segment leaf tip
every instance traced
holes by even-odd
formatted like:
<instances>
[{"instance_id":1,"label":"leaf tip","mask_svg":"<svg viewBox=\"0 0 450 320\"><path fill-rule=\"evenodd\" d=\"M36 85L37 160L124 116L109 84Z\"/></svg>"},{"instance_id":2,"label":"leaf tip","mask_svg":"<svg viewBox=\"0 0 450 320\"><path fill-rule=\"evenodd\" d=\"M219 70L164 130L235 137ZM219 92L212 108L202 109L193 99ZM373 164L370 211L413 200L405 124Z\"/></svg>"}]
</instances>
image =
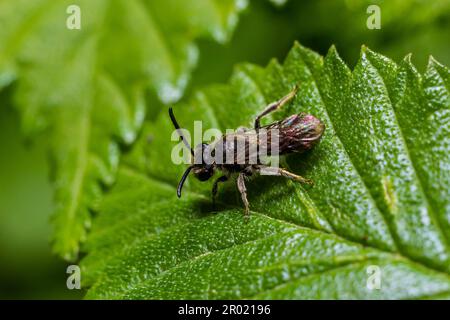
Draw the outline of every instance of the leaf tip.
<instances>
[{"instance_id":1,"label":"leaf tip","mask_svg":"<svg viewBox=\"0 0 450 320\"><path fill-rule=\"evenodd\" d=\"M381 57L385 58L385 57L378 53L371 50L368 46L363 44L361 47L361 49L360 53L361 57L365 57L368 56L369 58L372 57Z\"/></svg>"},{"instance_id":2,"label":"leaf tip","mask_svg":"<svg viewBox=\"0 0 450 320\"><path fill-rule=\"evenodd\" d=\"M418 71L412 62L412 53L409 53L404 57L402 62L400 65L400 67L406 70L407 72L415 77L421 78L420 77L420 75Z\"/></svg>"},{"instance_id":3,"label":"leaf tip","mask_svg":"<svg viewBox=\"0 0 450 320\"><path fill-rule=\"evenodd\" d=\"M403 65L407 67L409 71L414 71L415 68L412 62L412 53L409 53L404 57L401 65Z\"/></svg>"},{"instance_id":4,"label":"leaf tip","mask_svg":"<svg viewBox=\"0 0 450 320\"><path fill-rule=\"evenodd\" d=\"M405 59L403 59L406 63L411 64L412 60L412 53L408 53L404 58Z\"/></svg>"},{"instance_id":5,"label":"leaf tip","mask_svg":"<svg viewBox=\"0 0 450 320\"><path fill-rule=\"evenodd\" d=\"M435 58L434 58L431 54L428 59L428 60L427 68L444 68L446 67L442 64Z\"/></svg>"},{"instance_id":6,"label":"leaf tip","mask_svg":"<svg viewBox=\"0 0 450 320\"><path fill-rule=\"evenodd\" d=\"M431 55L430 55L428 60L427 67L427 72L436 72L440 74L450 74L450 70L444 65L437 60Z\"/></svg>"},{"instance_id":7,"label":"leaf tip","mask_svg":"<svg viewBox=\"0 0 450 320\"><path fill-rule=\"evenodd\" d=\"M271 58L269 61L268 66L273 65L277 65L279 64L279 60L276 58Z\"/></svg>"},{"instance_id":8,"label":"leaf tip","mask_svg":"<svg viewBox=\"0 0 450 320\"><path fill-rule=\"evenodd\" d=\"M337 50L336 46L333 43L329 49L324 59L331 58L342 60L341 59Z\"/></svg>"},{"instance_id":9,"label":"leaf tip","mask_svg":"<svg viewBox=\"0 0 450 320\"><path fill-rule=\"evenodd\" d=\"M347 65L342 59L339 54L335 45L333 44L329 49L325 57L325 65L329 66L333 66L332 68L338 67L344 69L346 73L350 73L351 72Z\"/></svg>"},{"instance_id":10,"label":"leaf tip","mask_svg":"<svg viewBox=\"0 0 450 320\"><path fill-rule=\"evenodd\" d=\"M366 59L367 61L367 53L371 52L370 51L369 49L366 45L362 45L360 51L359 59L358 64L359 64L365 61Z\"/></svg>"},{"instance_id":11,"label":"leaf tip","mask_svg":"<svg viewBox=\"0 0 450 320\"><path fill-rule=\"evenodd\" d=\"M361 47L360 53L361 57L368 57L368 58L372 57L376 57L386 59L386 57L372 50L366 45L363 44Z\"/></svg>"},{"instance_id":12,"label":"leaf tip","mask_svg":"<svg viewBox=\"0 0 450 320\"><path fill-rule=\"evenodd\" d=\"M52 248L52 252L56 255L62 258L64 261L69 262L74 262L78 259L79 247L78 243L74 242L68 243L63 243L58 239L53 239Z\"/></svg>"}]
</instances>

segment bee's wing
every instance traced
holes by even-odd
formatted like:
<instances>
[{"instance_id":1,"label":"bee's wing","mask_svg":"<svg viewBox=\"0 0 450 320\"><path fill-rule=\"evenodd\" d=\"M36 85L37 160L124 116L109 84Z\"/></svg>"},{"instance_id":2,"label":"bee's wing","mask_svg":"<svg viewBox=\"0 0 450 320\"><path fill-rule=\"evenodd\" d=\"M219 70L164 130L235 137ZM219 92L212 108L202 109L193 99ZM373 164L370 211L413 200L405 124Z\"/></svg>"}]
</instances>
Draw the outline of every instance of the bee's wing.
<instances>
[{"instance_id":1,"label":"bee's wing","mask_svg":"<svg viewBox=\"0 0 450 320\"><path fill-rule=\"evenodd\" d=\"M277 137L273 140L275 145L278 145L278 154L282 155L294 152L302 152L311 149L320 139L325 129L324 124L317 118L311 115L303 113L295 114L282 120L261 128L269 130L275 129L278 130Z\"/></svg>"}]
</instances>

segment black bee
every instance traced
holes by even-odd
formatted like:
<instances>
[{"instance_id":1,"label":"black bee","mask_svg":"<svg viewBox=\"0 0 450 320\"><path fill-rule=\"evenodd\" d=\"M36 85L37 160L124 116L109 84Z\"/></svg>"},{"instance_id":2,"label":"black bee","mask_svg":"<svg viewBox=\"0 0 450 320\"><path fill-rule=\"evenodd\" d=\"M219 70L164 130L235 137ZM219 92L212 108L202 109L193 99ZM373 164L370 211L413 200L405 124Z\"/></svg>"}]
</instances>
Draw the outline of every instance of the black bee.
<instances>
[{"instance_id":1,"label":"black bee","mask_svg":"<svg viewBox=\"0 0 450 320\"><path fill-rule=\"evenodd\" d=\"M296 152L300 153L310 149L319 141L325 129L324 124L314 116L304 113L294 114L282 120L263 127L260 126L260 119L266 115L280 108L294 98L298 90L296 85L293 90L281 99L268 105L256 118L254 124L254 129L239 128L236 133L224 135L219 139L210 144L201 143L193 150L183 135L173 113L172 108L169 108L169 116L181 139L191 152L192 156L192 163L184 173L178 185L177 192L178 197L181 197L181 191L184 183L191 170L199 181L209 180L214 174L216 169L222 171L223 175L216 179L213 185L212 192L213 204L217 193L219 183L227 181L233 173L238 173L237 186L244 204L246 217L249 217L249 206L245 184L245 178L250 176L254 173L264 173L286 177L302 183L313 184L310 180L278 167L271 167L264 164L260 156L261 153L268 156L277 156ZM217 159L223 160L227 154L232 154L232 162L217 161ZM275 133L277 137L277 149L275 154L272 143L275 139Z\"/></svg>"}]
</instances>

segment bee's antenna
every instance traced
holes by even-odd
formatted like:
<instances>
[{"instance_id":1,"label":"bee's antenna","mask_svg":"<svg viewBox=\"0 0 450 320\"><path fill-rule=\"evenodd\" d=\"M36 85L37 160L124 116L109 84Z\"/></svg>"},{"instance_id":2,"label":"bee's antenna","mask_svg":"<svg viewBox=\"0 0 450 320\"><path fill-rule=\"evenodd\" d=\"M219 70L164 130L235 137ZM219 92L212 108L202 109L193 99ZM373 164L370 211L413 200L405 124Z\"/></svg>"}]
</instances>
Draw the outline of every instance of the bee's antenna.
<instances>
[{"instance_id":1,"label":"bee's antenna","mask_svg":"<svg viewBox=\"0 0 450 320\"><path fill-rule=\"evenodd\" d=\"M169 110L169 115L172 122L180 137L180 141L181 139L185 145L190 151L192 155L193 156L194 156L194 152L193 150L186 139L182 133L181 129L177 122L173 113L172 107L170 107ZM184 178L185 180L185 177Z\"/></svg>"},{"instance_id":2,"label":"bee's antenna","mask_svg":"<svg viewBox=\"0 0 450 320\"><path fill-rule=\"evenodd\" d=\"M190 172L193 167L194 166L189 166L184 173L178 185L177 190L177 195L179 199L181 196L181 191L185 181L187 178Z\"/></svg>"}]
</instances>

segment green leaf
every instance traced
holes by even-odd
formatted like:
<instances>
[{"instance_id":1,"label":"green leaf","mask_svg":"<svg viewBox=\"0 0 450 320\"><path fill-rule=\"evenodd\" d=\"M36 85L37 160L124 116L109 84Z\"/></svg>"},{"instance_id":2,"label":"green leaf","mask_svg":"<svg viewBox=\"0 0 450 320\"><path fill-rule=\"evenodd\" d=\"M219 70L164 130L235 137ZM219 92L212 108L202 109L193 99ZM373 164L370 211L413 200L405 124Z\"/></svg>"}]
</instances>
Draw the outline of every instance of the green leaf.
<instances>
[{"instance_id":1,"label":"green leaf","mask_svg":"<svg viewBox=\"0 0 450 320\"><path fill-rule=\"evenodd\" d=\"M119 145L127 145L134 141L145 116L143 96L146 89L151 89L164 102L173 102L181 97L197 60L198 52L193 40L200 36L209 36L220 42L227 41L237 21L237 13L246 7L246 1L229 0L225 1L209 0L199 1L194 4L180 0L149 1L107 0L52 1L48 0L27 1L23 0L0 1L0 88L16 79L15 104L20 111L23 131L30 137L38 131L48 128L51 142L57 212L54 216L54 251L68 259L73 259L77 256L79 242L86 238L86 229L90 224L90 210L96 208L102 194L102 187L111 185L115 179L120 153ZM69 30L66 26L69 5L77 5L81 11L81 30Z\"/></svg>"},{"instance_id":2,"label":"green leaf","mask_svg":"<svg viewBox=\"0 0 450 320\"><path fill-rule=\"evenodd\" d=\"M82 261L83 285L89 288L86 298L191 299L241 299L245 298L306 299L374 299L445 298L450 294L449 210L450 206L450 71L432 59L425 74L418 73L408 57L399 64L363 47L358 65L351 72L332 47L324 59L315 53L296 44L282 65L274 60L265 68L247 64L237 67L228 85L216 85L196 93L189 103L177 106L175 112L180 123L191 131L194 120L202 120L204 129L214 127L222 129L249 126L265 105L283 96L297 83L301 89L292 103L272 116L277 119L302 111L315 115L325 123L326 131L319 145L306 154L287 156L285 167L315 181L314 187L308 187L277 177L256 177L247 183L251 212L250 222L245 224L241 202L233 181L223 186L217 212L212 211L210 197L211 183L201 183L190 177L181 199L176 198L175 187L185 166L172 164L170 139L173 128L164 111L154 123L148 123L143 135L121 166L117 183L103 201L83 250L88 254ZM372 270L379 270L381 289L369 289Z\"/></svg>"}]
</instances>

